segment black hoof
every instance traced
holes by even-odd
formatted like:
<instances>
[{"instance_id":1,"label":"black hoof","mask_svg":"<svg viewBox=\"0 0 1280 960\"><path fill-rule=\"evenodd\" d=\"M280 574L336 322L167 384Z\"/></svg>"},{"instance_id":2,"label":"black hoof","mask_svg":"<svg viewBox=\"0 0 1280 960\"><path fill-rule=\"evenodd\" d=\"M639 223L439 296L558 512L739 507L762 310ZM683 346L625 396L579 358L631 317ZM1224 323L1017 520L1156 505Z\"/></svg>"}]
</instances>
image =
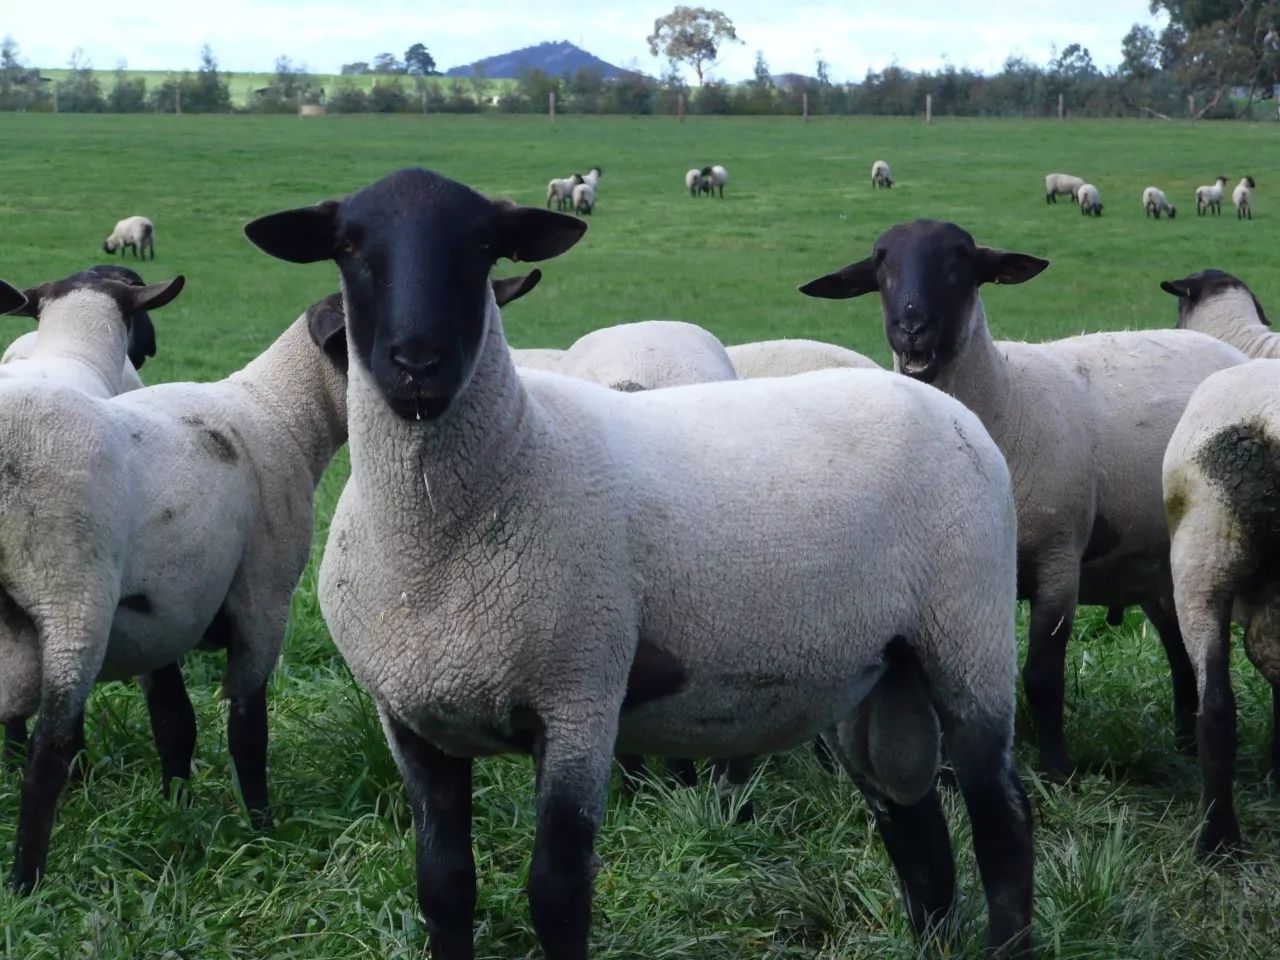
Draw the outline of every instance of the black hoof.
<instances>
[{"instance_id":1,"label":"black hoof","mask_svg":"<svg viewBox=\"0 0 1280 960\"><path fill-rule=\"evenodd\" d=\"M1196 846L1196 856L1212 864L1236 862L1240 859L1244 851L1237 823L1217 824L1210 822L1205 825L1198 838Z\"/></svg>"}]
</instances>

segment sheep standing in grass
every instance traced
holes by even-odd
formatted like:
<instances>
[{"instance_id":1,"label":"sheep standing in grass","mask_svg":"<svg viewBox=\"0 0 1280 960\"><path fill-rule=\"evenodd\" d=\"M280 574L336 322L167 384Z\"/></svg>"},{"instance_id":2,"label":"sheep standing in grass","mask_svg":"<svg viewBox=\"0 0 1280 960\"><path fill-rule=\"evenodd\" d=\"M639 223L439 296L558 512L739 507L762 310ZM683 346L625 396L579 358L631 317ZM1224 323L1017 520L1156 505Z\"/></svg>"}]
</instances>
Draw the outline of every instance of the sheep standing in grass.
<instances>
[{"instance_id":1,"label":"sheep standing in grass","mask_svg":"<svg viewBox=\"0 0 1280 960\"><path fill-rule=\"evenodd\" d=\"M1260 303L1243 281L1223 271L1210 269L1176 280L1161 282L1161 289L1178 297L1178 328L1200 332L1230 344L1248 357L1280 359L1280 334L1271 331L1269 321Z\"/></svg>"},{"instance_id":2,"label":"sheep standing in grass","mask_svg":"<svg viewBox=\"0 0 1280 960\"><path fill-rule=\"evenodd\" d=\"M718 191L719 198L723 199L724 195L724 188L727 182L728 177L728 173L726 168L720 165L714 165L703 170L704 176L709 177L707 184L707 192Z\"/></svg>"},{"instance_id":3,"label":"sheep standing in grass","mask_svg":"<svg viewBox=\"0 0 1280 960\"><path fill-rule=\"evenodd\" d=\"M622 393L554 374L515 370L485 278L497 257L536 261L562 254L582 236L581 220L493 201L429 171L406 169L335 203L273 214L246 228L264 250L293 262L336 260L348 300L352 472L334 516L320 577L319 600L336 644L375 702L409 796L416 826L418 894L435 958L457 960L474 956L475 868L471 846L472 758L494 753L531 752L537 763L536 824L528 888L533 926L547 960L583 960L588 954L595 855L614 751L683 756L736 756L786 748L822 733L866 795L902 882L910 923L921 936L946 929L955 889L948 829L933 782L943 735L967 806L988 906L990 944L1020 956L1030 953L1033 897L1032 817L1011 757L1014 692L1014 512L1005 462L975 416L942 393L885 372L830 370L794 377Z\"/></svg>"},{"instance_id":4,"label":"sheep standing in grass","mask_svg":"<svg viewBox=\"0 0 1280 960\"><path fill-rule=\"evenodd\" d=\"M149 249L151 259L155 260L154 227L152 221L142 216L132 216L119 221L104 242L103 251L113 255L118 249L123 257L125 249L132 249L135 258L147 259L146 254Z\"/></svg>"},{"instance_id":5,"label":"sheep standing in grass","mask_svg":"<svg viewBox=\"0 0 1280 960\"><path fill-rule=\"evenodd\" d=\"M1176 215L1176 208L1168 199L1164 192L1155 186L1149 186L1143 190L1142 199L1143 208L1147 217L1153 217L1158 220L1162 213L1166 213L1170 219L1174 219Z\"/></svg>"},{"instance_id":6,"label":"sheep standing in grass","mask_svg":"<svg viewBox=\"0 0 1280 960\"><path fill-rule=\"evenodd\" d=\"M1242 353L1205 335L1173 330L1093 334L1040 344L993 341L979 292L984 283L1022 283L1038 275L1049 263L1037 257L979 246L956 224L920 220L894 227L877 238L874 255L801 287L809 296L848 298L879 291L886 335L900 373L936 386L974 409L1004 453L1013 477L1018 513L1018 594L1030 602L1030 641L1023 675L1028 703L1035 720L1041 767L1060 778L1073 771L1063 725L1065 653L1078 603L1118 608L1139 604L1158 631L1171 667L1176 734L1183 749L1190 749L1195 730L1196 685L1174 612L1168 533L1161 490L1161 459L1190 394L1211 374L1244 361Z\"/></svg>"},{"instance_id":7,"label":"sheep standing in grass","mask_svg":"<svg viewBox=\"0 0 1280 960\"><path fill-rule=\"evenodd\" d=\"M884 160L878 160L873 163L871 170L871 181L873 188L882 187L887 188L891 188L894 183L889 165Z\"/></svg>"},{"instance_id":8,"label":"sheep standing in grass","mask_svg":"<svg viewBox=\"0 0 1280 960\"><path fill-rule=\"evenodd\" d=\"M763 377L786 376L823 369L838 368L855 368L878 369L879 365L864 355L837 345L818 341L801 339L781 339L730 346L725 349L740 379L754 379Z\"/></svg>"},{"instance_id":9,"label":"sheep standing in grass","mask_svg":"<svg viewBox=\"0 0 1280 960\"><path fill-rule=\"evenodd\" d=\"M581 216L592 214L596 198L596 190L592 184L584 182L574 186L572 194L572 205L574 212Z\"/></svg>"},{"instance_id":10,"label":"sheep standing in grass","mask_svg":"<svg viewBox=\"0 0 1280 960\"><path fill-rule=\"evenodd\" d=\"M1275 563L1280 546L1280 363L1264 358L1224 371L1205 380L1193 395L1169 443L1163 462L1163 489L1172 542L1171 555L1178 619L1196 675L1200 697L1197 735L1203 780L1204 823L1196 845L1202 855L1235 850L1242 840L1232 797L1237 745L1236 710L1230 675L1231 620L1243 624L1245 653L1271 686L1273 703L1272 778L1280 777L1280 656L1280 574Z\"/></svg>"},{"instance_id":11,"label":"sheep standing in grass","mask_svg":"<svg viewBox=\"0 0 1280 960\"><path fill-rule=\"evenodd\" d=\"M1232 200L1237 212L1237 219L1252 219L1252 191L1257 186L1252 176L1245 176L1232 191Z\"/></svg>"},{"instance_id":12,"label":"sheep standing in grass","mask_svg":"<svg viewBox=\"0 0 1280 960\"><path fill-rule=\"evenodd\" d=\"M266 684L283 642L292 594L311 551L313 491L332 455L346 440L345 334L339 294L313 306L245 369L217 383L169 383L102 400L62 387L22 380L0 381L0 432L6 465L0 485L0 555L12 559L0 566L0 664L0 720L26 719L39 709L23 784L12 879L17 890L29 890L45 872L54 809L83 736L84 704L95 681L145 674L164 676L163 697L153 685L147 692L167 793L173 777L188 778L195 741L194 717L177 664L190 649L201 644L227 649L228 743L246 806L256 826L269 823L266 776Z\"/></svg>"},{"instance_id":13,"label":"sheep standing in grass","mask_svg":"<svg viewBox=\"0 0 1280 960\"><path fill-rule=\"evenodd\" d=\"M1098 189L1095 185L1087 183L1080 187L1076 194L1082 215L1100 217L1103 211L1103 207Z\"/></svg>"},{"instance_id":14,"label":"sheep standing in grass","mask_svg":"<svg viewBox=\"0 0 1280 960\"><path fill-rule=\"evenodd\" d=\"M1057 203L1057 195L1069 195L1074 203L1077 199L1078 189L1086 183L1082 178L1062 173L1052 173L1045 176L1045 197L1046 203Z\"/></svg>"},{"instance_id":15,"label":"sheep standing in grass","mask_svg":"<svg viewBox=\"0 0 1280 960\"><path fill-rule=\"evenodd\" d=\"M1197 187L1195 192L1197 211L1198 216L1203 216L1208 211L1212 211L1216 215L1220 214L1223 195L1228 178L1220 175L1212 185L1202 185Z\"/></svg>"},{"instance_id":16,"label":"sheep standing in grass","mask_svg":"<svg viewBox=\"0 0 1280 960\"><path fill-rule=\"evenodd\" d=\"M699 194L702 182L702 174L700 169L696 168L692 168L686 172L684 182L691 198L696 198Z\"/></svg>"},{"instance_id":17,"label":"sheep standing in grass","mask_svg":"<svg viewBox=\"0 0 1280 960\"><path fill-rule=\"evenodd\" d=\"M568 208L573 202L573 192L576 186L584 182L582 175L575 173L568 177L552 179L548 184L546 206L548 210L554 200L557 205L557 209L562 211Z\"/></svg>"}]
</instances>

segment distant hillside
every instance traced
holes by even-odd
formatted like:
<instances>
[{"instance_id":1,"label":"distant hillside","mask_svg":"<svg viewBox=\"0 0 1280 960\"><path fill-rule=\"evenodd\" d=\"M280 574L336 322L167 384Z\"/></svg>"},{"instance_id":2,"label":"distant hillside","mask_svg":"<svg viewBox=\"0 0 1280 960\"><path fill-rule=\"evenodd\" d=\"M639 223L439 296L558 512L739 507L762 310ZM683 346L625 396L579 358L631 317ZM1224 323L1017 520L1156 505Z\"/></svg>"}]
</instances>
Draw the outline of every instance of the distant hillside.
<instances>
[{"instance_id":1,"label":"distant hillside","mask_svg":"<svg viewBox=\"0 0 1280 960\"><path fill-rule=\"evenodd\" d=\"M448 77L471 77L479 68L487 78L517 78L522 72L536 69L552 76L559 76L585 68L597 70L607 79L617 78L630 72L602 60L567 41L548 42L480 60L468 65L454 67L445 72Z\"/></svg>"}]
</instances>

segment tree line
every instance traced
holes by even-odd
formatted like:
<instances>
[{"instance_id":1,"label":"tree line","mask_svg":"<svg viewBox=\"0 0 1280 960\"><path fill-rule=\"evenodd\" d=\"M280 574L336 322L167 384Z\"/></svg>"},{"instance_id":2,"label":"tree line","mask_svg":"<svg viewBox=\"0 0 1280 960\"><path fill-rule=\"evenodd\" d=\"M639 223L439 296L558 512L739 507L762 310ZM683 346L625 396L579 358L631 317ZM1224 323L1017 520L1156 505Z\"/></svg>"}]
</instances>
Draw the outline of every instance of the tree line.
<instances>
[{"instance_id":1,"label":"tree line","mask_svg":"<svg viewBox=\"0 0 1280 960\"><path fill-rule=\"evenodd\" d=\"M590 68L558 76L530 69L512 83L498 83L482 75L427 82L438 73L435 61L423 43L412 44L401 59L390 53L344 65L336 82L323 81L286 57L278 58L271 79L234 110L248 112L291 112L304 103L319 104L334 112L544 112L553 93L558 111L567 113L692 114L800 114L806 105L813 114L909 115L922 113L928 95L935 114L961 116L1053 116L1061 97L1070 115L1239 118L1271 114L1280 76L1280 0L1151 0L1152 12L1166 12L1170 21L1159 33L1136 23L1121 41L1121 62L1111 71L1097 67L1088 48L1071 43L1042 64L1014 55L992 74L949 65L937 70L911 71L895 65L867 72L860 81L833 82L830 64L819 56L811 75L772 75L763 51L757 53L752 79L731 85L709 76L725 44L742 42L732 21L718 9L679 7L657 20L647 40L651 53L667 60L668 68L659 79L628 71L610 80ZM233 105L226 77L207 45L195 70L172 75L152 86L120 66L107 92L81 50L73 54L66 77L48 84L37 71L23 65L16 42L7 36L0 46L0 110L55 110L81 112L231 112ZM681 75L680 66L690 67L699 82L691 87ZM373 83L356 79L372 73Z\"/></svg>"}]
</instances>

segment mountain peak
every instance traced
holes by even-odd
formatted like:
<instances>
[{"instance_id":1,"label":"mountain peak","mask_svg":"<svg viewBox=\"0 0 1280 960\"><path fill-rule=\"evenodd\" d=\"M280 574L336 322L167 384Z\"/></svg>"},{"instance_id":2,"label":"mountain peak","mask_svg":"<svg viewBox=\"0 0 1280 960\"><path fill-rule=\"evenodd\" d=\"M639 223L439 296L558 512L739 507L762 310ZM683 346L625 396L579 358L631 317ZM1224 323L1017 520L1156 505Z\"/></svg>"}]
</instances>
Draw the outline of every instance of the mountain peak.
<instances>
[{"instance_id":1,"label":"mountain peak","mask_svg":"<svg viewBox=\"0 0 1280 960\"><path fill-rule=\"evenodd\" d=\"M480 71L488 78L515 78L528 71L540 70L551 76L559 76L585 68L599 71L605 79L613 79L630 72L602 60L568 41L564 40L547 42L479 60L473 63L451 68L445 74L451 77L471 77Z\"/></svg>"}]
</instances>

